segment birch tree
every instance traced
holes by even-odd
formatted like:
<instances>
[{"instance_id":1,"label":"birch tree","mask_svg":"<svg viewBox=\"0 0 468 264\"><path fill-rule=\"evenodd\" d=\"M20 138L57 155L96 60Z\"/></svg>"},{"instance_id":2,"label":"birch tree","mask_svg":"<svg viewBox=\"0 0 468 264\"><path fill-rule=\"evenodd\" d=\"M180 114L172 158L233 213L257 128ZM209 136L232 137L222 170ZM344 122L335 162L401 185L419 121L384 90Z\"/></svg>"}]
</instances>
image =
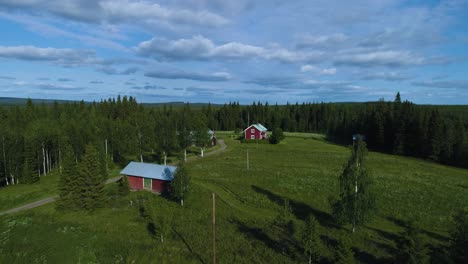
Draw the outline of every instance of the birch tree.
<instances>
[{"instance_id":1,"label":"birch tree","mask_svg":"<svg viewBox=\"0 0 468 264\"><path fill-rule=\"evenodd\" d=\"M372 190L372 182L366 166L365 157L367 154L367 150L365 142L359 137L355 144L353 145L351 157L339 178L340 192L340 199L332 205L333 209L333 213L337 221L342 224L347 223L352 224L352 232L354 233L357 225L365 224L372 216L376 209L375 196Z\"/></svg>"}]
</instances>

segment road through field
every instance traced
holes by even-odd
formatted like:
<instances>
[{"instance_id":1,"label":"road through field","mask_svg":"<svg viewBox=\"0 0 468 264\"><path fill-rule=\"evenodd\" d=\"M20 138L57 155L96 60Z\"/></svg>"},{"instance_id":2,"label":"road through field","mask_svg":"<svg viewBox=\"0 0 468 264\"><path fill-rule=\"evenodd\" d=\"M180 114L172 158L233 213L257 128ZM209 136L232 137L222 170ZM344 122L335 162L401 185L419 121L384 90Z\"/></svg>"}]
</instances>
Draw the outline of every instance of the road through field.
<instances>
[{"instance_id":1,"label":"road through field","mask_svg":"<svg viewBox=\"0 0 468 264\"><path fill-rule=\"evenodd\" d=\"M54 202L58 197L58 195L57 195L50 197L24 205L2 212L0 212L0 216L14 213L34 208L47 204ZM204 156L209 156L213 155L218 154L225 150L227 146L223 140L218 140L218 144L219 143L221 147L218 149L211 152L206 153ZM121 177L122 176L118 176L107 180L105 184L109 184L118 181ZM188 159L187 160L187 161L191 161L201 157L195 156L197 157L192 157Z\"/></svg>"}]
</instances>

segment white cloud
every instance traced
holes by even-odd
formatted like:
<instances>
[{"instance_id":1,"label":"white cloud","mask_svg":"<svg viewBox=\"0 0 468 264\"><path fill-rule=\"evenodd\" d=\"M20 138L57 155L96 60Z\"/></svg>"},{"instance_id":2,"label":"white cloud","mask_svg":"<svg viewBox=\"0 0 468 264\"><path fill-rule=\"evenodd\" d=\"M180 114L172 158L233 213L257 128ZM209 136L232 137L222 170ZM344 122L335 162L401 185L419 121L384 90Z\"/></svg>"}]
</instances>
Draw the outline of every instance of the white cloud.
<instances>
[{"instance_id":1,"label":"white cloud","mask_svg":"<svg viewBox=\"0 0 468 264\"><path fill-rule=\"evenodd\" d=\"M376 80L395 81L401 81L411 79L412 77L403 74L398 72L374 72L376 73L371 73L365 74L362 78L362 79L367 80Z\"/></svg>"},{"instance_id":2,"label":"white cloud","mask_svg":"<svg viewBox=\"0 0 468 264\"><path fill-rule=\"evenodd\" d=\"M327 68L329 69L324 69L319 72L323 75L335 75L337 72L336 68Z\"/></svg>"},{"instance_id":3,"label":"white cloud","mask_svg":"<svg viewBox=\"0 0 468 264\"><path fill-rule=\"evenodd\" d=\"M277 60L283 62L295 62L316 60L323 54L310 52L297 52L278 47L267 48L245 44L237 42L229 42L221 45L217 45L210 40L200 35L196 35L189 39L169 40L162 38L153 38L147 41L141 42L136 48L137 53L143 56L148 56L160 60L198 60L221 59L256 59Z\"/></svg>"},{"instance_id":4,"label":"white cloud","mask_svg":"<svg viewBox=\"0 0 468 264\"><path fill-rule=\"evenodd\" d=\"M304 65L300 67L302 68L300 70L302 73L307 72L314 72L318 70L318 68L312 65L306 64L308 65Z\"/></svg>"},{"instance_id":5,"label":"white cloud","mask_svg":"<svg viewBox=\"0 0 468 264\"><path fill-rule=\"evenodd\" d=\"M316 36L307 34L299 37L299 40L297 46L299 48L314 47L318 46L321 47L339 44L346 42L349 38L348 36L342 33L335 33L337 34L326 35L322 35Z\"/></svg>"},{"instance_id":6,"label":"white cloud","mask_svg":"<svg viewBox=\"0 0 468 264\"><path fill-rule=\"evenodd\" d=\"M360 66L363 67L379 66L398 67L412 65L420 65L425 62L424 58L423 58L408 51L393 51L376 51L364 53L359 53L347 55L343 55L339 56L335 59L335 64L340 65Z\"/></svg>"},{"instance_id":7,"label":"white cloud","mask_svg":"<svg viewBox=\"0 0 468 264\"><path fill-rule=\"evenodd\" d=\"M449 88L464 89L468 89L468 80L449 80L445 81L427 81L413 82L412 85L424 87L439 88Z\"/></svg>"},{"instance_id":8,"label":"white cloud","mask_svg":"<svg viewBox=\"0 0 468 264\"><path fill-rule=\"evenodd\" d=\"M184 8L169 8L147 1L109 0L103 0L99 1L91 0L75 0L77 1L66 0L0 0L0 6L10 9L25 11L34 14L41 15L44 13L48 13L71 20L82 22L103 24L107 22L112 23L119 23L136 22L150 24L165 23L173 25L186 25L211 26L216 27L228 23L227 19L219 15L206 11L195 11Z\"/></svg>"},{"instance_id":9,"label":"white cloud","mask_svg":"<svg viewBox=\"0 0 468 264\"><path fill-rule=\"evenodd\" d=\"M145 76L150 77L164 79L186 79L200 81L211 81L209 82L227 81L233 77L227 72L217 72L208 74L204 73L193 72L177 71L152 71L145 73Z\"/></svg>"},{"instance_id":10,"label":"white cloud","mask_svg":"<svg viewBox=\"0 0 468 264\"><path fill-rule=\"evenodd\" d=\"M42 48L31 46L0 46L0 57L6 58L10 58L23 60L40 61L51 61L56 62L62 64L72 64L81 63L95 59L95 54L93 51L81 50L68 49L52 48L50 47L46 48Z\"/></svg>"},{"instance_id":11,"label":"white cloud","mask_svg":"<svg viewBox=\"0 0 468 264\"><path fill-rule=\"evenodd\" d=\"M335 75L337 72L336 68L329 68L321 69L315 66L308 64L302 66L301 67L300 71L303 73L310 72L321 75Z\"/></svg>"}]
</instances>

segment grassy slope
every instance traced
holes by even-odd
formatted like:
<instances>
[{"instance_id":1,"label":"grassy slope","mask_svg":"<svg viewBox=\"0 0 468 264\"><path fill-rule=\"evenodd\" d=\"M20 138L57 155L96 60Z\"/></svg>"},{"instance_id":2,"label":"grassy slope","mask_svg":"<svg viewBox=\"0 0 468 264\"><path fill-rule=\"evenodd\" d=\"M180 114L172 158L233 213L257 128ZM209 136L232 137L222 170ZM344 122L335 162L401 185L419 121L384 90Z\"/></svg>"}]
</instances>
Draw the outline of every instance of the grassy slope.
<instances>
[{"instance_id":1,"label":"grassy slope","mask_svg":"<svg viewBox=\"0 0 468 264\"><path fill-rule=\"evenodd\" d=\"M57 194L57 184L59 177L58 172L54 172L46 176L42 176L39 182L29 185L25 185L21 184L17 185L11 185L0 189L0 212L6 211L6 210L45 198L52 196Z\"/></svg>"},{"instance_id":2,"label":"grassy slope","mask_svg":"<svg viewBox=\"0 0 468 264\"><path fill-rule=\"evenodd\" d=\"M349 149L313 139L289 138L277 145L240 144L225 137L229 147L224 154L198 160L188 165L193 177L193 193L186 202L187 206L183 209L175 203L146 192L132 193L125 199L110 199L110 206L91 215L79 213L59 213L50 205L15 215L0 217L0 262L11 263L42 261L65 263L75 263L79 261L110 263L117 261L143 263L156 259L164 259L163 263L210 263L211 253L211 225L210 197L211 191L217 192L217 237L218 259L220 263L283 263L304 261L300 256L302 251L297 242L303 221L309 213L314 214L322 225L322 239L327 246L323 253L330 258L336 238L343 234L349 234L349 226L338 228L332 224L327 197L337 195L338 188L337 179L349 155ZM375 179L380 211L375 221L357 231L352 237L357 258L363 262L374 263L390 257L396 248L395 241L403 220L416 219L424 228L426 241L431 244L445 243L450 213L465 205L468 198L468 171L439 165L419 160L376 153L369 153L369 165ZM149 222L140 216L135 202L139 199L146 199L145 203L158 213L171 215L173 229L167 241L162 244L150 235ZM284 230L272 224L284 200L288 198L293 209L295 227ZM250 170L246 170L246 148L249 148ZM114 186L109 186L109 193L113 193Z\"/></svg>"}]
</instances>

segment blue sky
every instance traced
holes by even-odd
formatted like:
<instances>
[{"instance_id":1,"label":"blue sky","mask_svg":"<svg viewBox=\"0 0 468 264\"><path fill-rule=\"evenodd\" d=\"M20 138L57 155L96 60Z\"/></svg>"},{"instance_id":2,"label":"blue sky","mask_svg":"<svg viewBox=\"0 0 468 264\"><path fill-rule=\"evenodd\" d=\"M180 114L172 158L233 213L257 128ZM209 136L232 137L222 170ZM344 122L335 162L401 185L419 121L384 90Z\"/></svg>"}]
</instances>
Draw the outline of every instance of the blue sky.
<instances>
[{"instance_id":1,"label":"blue sky","mask_svg":"<svg viewBox=\"0 0 468 264\"><path fill-rule=\"evenodd\" d=\"M275 103L298 102L322 102L392 100L398 90L407 99L420 104L467 104L468 97L468 0L436 1L360 0L356 1L310 0L285 1L271 0L167 0L159 1L103 0L0 0L0 97L19 97L84 100L99 100L120 95L131 95L141 102L167 102L172 101L221 103L235 101L247 104L256 101Z\"/></svg>"}]
</instances>

